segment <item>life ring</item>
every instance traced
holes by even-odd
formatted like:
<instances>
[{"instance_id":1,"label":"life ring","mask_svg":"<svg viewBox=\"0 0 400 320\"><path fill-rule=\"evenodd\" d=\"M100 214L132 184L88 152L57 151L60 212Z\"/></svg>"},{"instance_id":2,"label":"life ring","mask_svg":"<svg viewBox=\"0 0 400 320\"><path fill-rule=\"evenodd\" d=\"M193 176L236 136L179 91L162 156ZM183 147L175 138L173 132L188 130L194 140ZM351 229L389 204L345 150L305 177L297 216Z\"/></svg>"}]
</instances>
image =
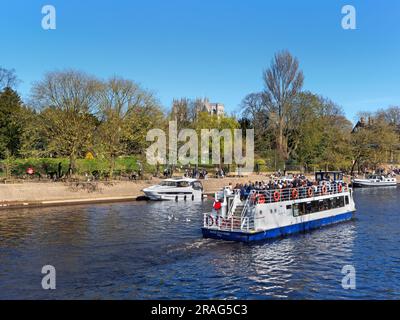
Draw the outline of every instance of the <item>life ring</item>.
<instances>
[{"instance_id":1,"label":"life ring","mask_svg":"<svg viewBox=\"0 0 400 320\"><path fill-rule=\"evenodd\" d=\"M343 190L342 185L343 184L339 184L338 187L338 192L341 193L342 193Z\"/></svg>"},{"instance_id":2,"label":"life ring","mask_svg":"<svg viewBox=\"0 0 400 320\"><path fill-rule=\"evenodd\" d=\"M206 217L206 223L208 227L210 227L214 225L214 220L212 216L210 215Z\"/></svg>"},{"instance_id":3,"label":"life ring","mask_svg":"<svg viewBox=\"0 0 400 320\"><path fill-rule=\"evenodd\" d=\"M311 187L309 187L307 192L308 196L308 197L312 197L313 195L313 191Z\"/></svg>"},{"instance_id":4,"label":"life ring","mask_svg":"<svg viewBox=\"0 0 400 320\"><path fill-rule=\"evenodd\" d=\"M261 196L260 194L257 198L257 202L260 204L262 204L266 202L266 200L265 196L261 194Z\"/></svg>"},{"instance_id":5,"label":"life ring","mask_svg":"<svg viewBox=\"0 0 400 320\"><path fill-rule=\"evenodd\" d=\"M280 199L280 195L281 197L280 192L276 191L275 191L273 195L275 202L278 202Z\"/></svg>"},{"instance_id":6,"label":"life ring","mask_svg":"<svg viewBox=\"0 0 400 320\"><path fill-rule=\"evenodd\" d=\"M222 206L220 202L219 201L215 201L213 205L213 207L216 211L220 210Z\"/></svg>"},{"instance_id":7,"label":"life ring","mask_svg":"<svg viewBox=\"0 0 400 320\"><path fill-rule=\"evenodd\" d=\"M292 198L293 199L297 199L299 195L298 191L295 187L293 190L292 188L292 194L291 192Z\"/></svg>"},{"instance_id":8,"label":"life ring","mask_svg":"<svg viewBox=\"0 0 400 320\"><path fill-rule=\"evenodd\" d=\"M322 194L325 194L323 195L327 194L327 186L325 185L323 185L321 189L322 190Z\"/></svg>"}]
</instances>

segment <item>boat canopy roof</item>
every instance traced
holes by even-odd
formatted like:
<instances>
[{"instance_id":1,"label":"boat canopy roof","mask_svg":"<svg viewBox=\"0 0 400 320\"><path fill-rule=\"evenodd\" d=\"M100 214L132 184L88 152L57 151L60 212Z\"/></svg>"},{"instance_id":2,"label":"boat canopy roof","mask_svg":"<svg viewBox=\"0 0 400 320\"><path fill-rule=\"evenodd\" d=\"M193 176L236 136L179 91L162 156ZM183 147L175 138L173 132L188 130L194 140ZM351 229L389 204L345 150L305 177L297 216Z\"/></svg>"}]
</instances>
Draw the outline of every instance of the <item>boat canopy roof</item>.
<instances>
[{"instance_id":1,"label":"boat canopy roof","mask_svg":"<svg viewBox=\"0 0 400 320\"><path fill-rule=\"evenodd\" d=\"M166 179L162 181L158 184L158 186L165 187L176 187L180 188L185 187L194 186L197 188L202 188L202 185L200 181L196 179L182 178L177 179L171 178L173 179Z\"/></svg>"},{"instance_id":2,"label":"boat canopy roof","mask_svg":"<svg viewBox=\"0 0 400 320\"><path fill-rule=\"evenodd\" d=\"M198 181L198 179L188 178L182 177L179 177L175 178L169 178L162 181L173 182L183 182L181 181L191 182Z\"/></svg>"}]
</instances>

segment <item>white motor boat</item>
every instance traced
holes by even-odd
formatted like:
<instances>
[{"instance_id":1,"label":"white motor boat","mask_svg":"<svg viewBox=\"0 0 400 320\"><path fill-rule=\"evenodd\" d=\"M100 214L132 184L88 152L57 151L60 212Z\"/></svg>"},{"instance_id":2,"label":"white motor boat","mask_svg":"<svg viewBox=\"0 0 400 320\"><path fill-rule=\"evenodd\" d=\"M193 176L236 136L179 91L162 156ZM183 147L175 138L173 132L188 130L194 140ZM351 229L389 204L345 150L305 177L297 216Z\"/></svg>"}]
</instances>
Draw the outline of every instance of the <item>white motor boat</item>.
<instances>
[{"instance_id":1,"label":"white motor boat","mask_svg":"<svg viewBox=\"0 0 400 320\"><path fill-rule=\"evenodd\" d=\"M380 175L371 175L364 179L358 179L354 178L352 179L352 183L353 187L373 187L392 186L396 186L397 182L396 178Z\"/></svg>"},{"instance_id":2,"label":"white motor boat","mask_svg":"<svg viewBox=\"0 0 400 320\"><path fill-rule=\"evenodd\" d=\"M195 179L187 178L172 178L170 179L166 179L156 185L146 188L142 190L145 194L150 200L173 200L177 201L180 200L201 200L203 197L203 188L202 184L199 180Z\"/></svg>"}]
</instances>

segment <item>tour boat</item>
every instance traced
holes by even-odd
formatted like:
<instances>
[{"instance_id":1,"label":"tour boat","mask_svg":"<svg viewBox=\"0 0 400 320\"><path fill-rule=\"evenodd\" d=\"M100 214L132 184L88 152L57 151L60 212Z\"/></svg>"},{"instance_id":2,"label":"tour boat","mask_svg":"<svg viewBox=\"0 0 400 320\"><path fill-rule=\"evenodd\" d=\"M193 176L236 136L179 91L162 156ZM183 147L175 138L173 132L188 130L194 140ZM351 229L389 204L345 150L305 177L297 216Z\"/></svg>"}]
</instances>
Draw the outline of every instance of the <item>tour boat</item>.
<instances>
[{"instance_id":1,"label":"tour boat","mask_svg":"<svg viewBox=\"0 0 400 320\"><path fill-rule=\"evenodd\" d=\"M396 178L392 177L389 177L381 175L371 175L364 179L358 179L356 178L352 179L352 186L355 187L373 187L392 186L396 186L397 182Z\"/></svg>"},{"instance_id":2,"label":"tour boat","mask_svg":"<svg viewBox=\"0 0 400 320\"><path fill-rule=\"evenodd\" d=\"M292 188L273 190L252 191L246 200L241 200L240 191L225 189L215 194L215 201L212 212L204 214L204 218L202 231L203 237L208 238L247 242L279 237L309 230L332 224L350 220L356 211L352 189L346 185L338 183L327 184L321 181L321 184L309 187Z\"/></svg>"},{"instance_id":3,"label":"tour boat","mask_svg":"<svg viewBox=\"0 0 400 320\"><path fill-rule=\"evenodd\" d=\"M174 201L183 200L198 200L203 198L203 188L202 184L199 180L195 179L187 178L172 178L170 179L166 179L156 185L146 188L142 190L145 194L150 200L176 200Z\"/></svg>"}]
</instances>

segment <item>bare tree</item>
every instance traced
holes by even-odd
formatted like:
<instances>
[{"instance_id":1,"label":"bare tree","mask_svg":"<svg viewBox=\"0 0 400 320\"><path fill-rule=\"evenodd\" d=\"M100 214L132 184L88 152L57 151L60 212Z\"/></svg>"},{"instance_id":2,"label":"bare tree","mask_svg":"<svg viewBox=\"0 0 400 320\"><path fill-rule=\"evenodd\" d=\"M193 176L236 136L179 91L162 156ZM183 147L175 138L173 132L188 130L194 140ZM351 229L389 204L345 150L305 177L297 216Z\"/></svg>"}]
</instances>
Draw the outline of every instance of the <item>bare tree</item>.
<instances>
[{"instance_id":1,"label":"bare tree","mask_svg":"<svg viewBox=\"0 0 400 320\"><path fill-rule=\"evenodd\" d=\"M37 107L42 110L42 115L46 121L48 137L50 141L49 146L50 150L56 154L68 156L70 160L70 171L74 172L76 165L76 157L92 144L93 133L95 125L95 118L92 113L95 108L98 95L96 94L100 87L100 83L94 78L82 72L71 70L68 71L47 73L42 80L34 84L32 91L32 98Z\"/></svg>"},{"instance_id":2,"label":"bare tree","mask_svg":"<svg viewBox=\"0 0 400 320\"><path fill-rule=\"evenodd\" d=\"M43 80L35 83L32 89L32 96L36 106L41 108L48 107L58 108L65 111L73 111L79 113L90 112L94 110L97 104L97 97L96 92L100 87L100 82L94 78L82 72L73 70L66 70L68 71L56 72L50 72L45 75Z\"/></svg>"},{"instance_id":3,"label":"bare tree","mask_svg":"<svg viewBox=\"0 0 400 320\"><path fill-rule=\"evenodd\" d=\"M256 149L260 154L266 151L270 146L270 135L268 134L269 128L269 116L263 100L263 93L251 93L246 96L242 101L240 107L242 111L241 113L242 117L242 121L248 121L250 125L255 131L255 145Z\"/></svg>"},{"instance_id":4,"label":"bare tree","mask_svg":"<svg viewBox=\"0 0 400 320\"><path fill-rule=\"evenodd\" d=\"M15 73L15 70L13 69L7 69L0 67L0 90L2 90L7 87L12 88L13 88L17 85L18 81L18 79Z\"/></svg>"},{"instance_id":5,"label":"bare tree","mask_svg":"<svg viewBox=\"0 0 400 320\"><path fill-rule=\"evenodd\" d=\"M400 129L400 107L396 106L391 106L386 109L382 109L377 112L377 116L379 117L380 116L384 118L387 122L395 126L399 129Z\"/></svg>"},{"instance_id":6,"label":"bare tree","mask_svg":"<svg viewBox=\"0 0 400 320\"><path fill-rule=\"evenodd\" d=\"M287 135L288 130L291 125L293 113L292 111L293 105L293 101L302 88L304 77L302 72L299 68L299 64L297 58L293 57L288 51L277 52L274 58L269 69L265 70L263 75L264 83L264 93L263 91L264 102L269 114L270 120L270 124L275 132L276 138L277 149L283 159L287 160L289 157Z\"/></svg>"},{"instance_id":7,"label":"bare tree","mask_svg":"<svg viewBox=\"0 0 400 320\"><path fill-rule=\"evenodd\" d=\"M191 108L192 102L187 98L183 98L179 99L175 99L173 100L171 113L170 115L171 119L176 120L178 124L178 131L182 128L187 128L193 120L192 117Z\"/></svg>"},{"instance_id":8,"label":"bare tree","mask_svg":"<svg viewBox=\"0 0 400 320\"><path fill-rule=\"evenodd\" d=\"M255 123L256 122L259 115L261 113L265 110L265 106L263 102L263 100L262 93L251 93L246 96L241 103L242 115L250 120Z\"/></svg>"}]
</instances>

